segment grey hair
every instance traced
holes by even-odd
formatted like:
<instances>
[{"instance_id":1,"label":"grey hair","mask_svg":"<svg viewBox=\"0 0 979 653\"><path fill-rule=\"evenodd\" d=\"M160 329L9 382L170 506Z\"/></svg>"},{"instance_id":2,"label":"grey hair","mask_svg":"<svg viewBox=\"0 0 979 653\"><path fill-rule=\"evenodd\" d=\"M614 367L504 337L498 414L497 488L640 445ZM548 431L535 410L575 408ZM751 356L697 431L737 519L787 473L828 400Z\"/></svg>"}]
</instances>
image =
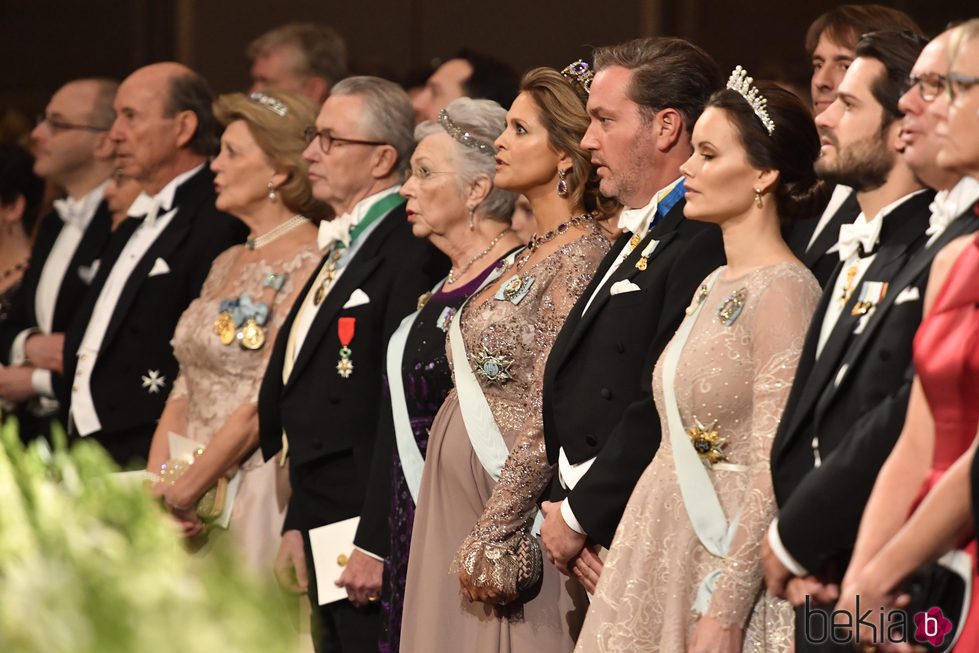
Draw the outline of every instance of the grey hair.
<instances>
[{"instance_id":1,"label":"grey hair","mask_svg":"<svg viewBox=\"0 0 979 653\"><path fill-rule=\"evenodd\" d=\"M471 134L479 140L492 143L502 134L506 125L506 110L495 101L462 97L449 103L444 109L455 125ZM455 170L460 192L482 175L494 181L496 166L494 157L481 153L478 149L467 146L453 138ZM512 215L517 197L516 193L499 188L494 185L489 194L476 209L475 215L508 223ZM437 121L426 120L417 126L414 133L416 144L431 135L447 132Z\"/></svg>"},{"instance_id":2,"label":"grey hair","mask_svg":"<svg viewBox=\"0 0 979 653\"><path fill-rule=\"evenodd\" d=\"M364 113L361 118L361 124L366 132L365 137L383 142L390 145L396 149L398 158L395 170L404 174L409 165L409 160L415 144L412 135L414 120L414 112L409 97L399 85L381 78L369 76L353 76L338 82L331 90L331 96L360 96L364 102Z\"/></svg>"}]
</instances>

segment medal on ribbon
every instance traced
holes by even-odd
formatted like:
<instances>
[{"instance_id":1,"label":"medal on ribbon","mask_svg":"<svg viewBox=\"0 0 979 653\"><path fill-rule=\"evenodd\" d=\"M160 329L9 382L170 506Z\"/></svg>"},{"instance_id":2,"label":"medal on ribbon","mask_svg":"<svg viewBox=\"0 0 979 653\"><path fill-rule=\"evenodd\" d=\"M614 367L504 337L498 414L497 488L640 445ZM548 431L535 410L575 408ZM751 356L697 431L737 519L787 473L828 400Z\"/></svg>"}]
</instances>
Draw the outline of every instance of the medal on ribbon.
<instances>
[{"instance_id":1,"label":"medal on ribbon","mask_svg":"<svg viewBox=\"0 0 979 653\"><path fill-rule=\"evenodd\" d=\"M865 281L861 286L857 301L854 305L851 311L851 316L861 316L866 314L874 308L885 296L888 286L888 282L884 281Z\"/></svg>"},{"instance_id":2,"label":"medal on ribbon","mask_svg":"<svg viewBox=\"0 0 979 653\"><path fill-rule=\"evenodd\" d=\"M351 357L352 351L349 346L355 334L355 324L356 318L352 317L342 317L338 319L338 336L341 346L339 353L339 358L336 368L339 376L345 379L349 378L354 371L354 367Z\"/></svg>"},{"instance_id":3,"label":"medal on ribbon","mask_svg":"<svg viewBox=\"0 0 979 653\"><path fill-rule=\"evenodd\" d=\"M655 240L651 240L642 251L639 258L635 264L635 268L640 271L645 271L648 266L648 259L651 254L658 244L659 241Z\"/></svg>"}]
</instances>

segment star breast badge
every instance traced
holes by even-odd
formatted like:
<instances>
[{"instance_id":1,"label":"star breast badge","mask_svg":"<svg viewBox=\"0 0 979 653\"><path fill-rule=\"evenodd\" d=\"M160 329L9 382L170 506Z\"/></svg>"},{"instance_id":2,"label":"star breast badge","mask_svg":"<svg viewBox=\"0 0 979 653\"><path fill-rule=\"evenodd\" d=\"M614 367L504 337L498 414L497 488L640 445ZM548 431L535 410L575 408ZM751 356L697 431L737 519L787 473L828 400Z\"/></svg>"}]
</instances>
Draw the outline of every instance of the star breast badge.
<instances>
[{"instance_id":1,"label":"star breast badge","mask_svg":"<svg viewBox=\"0 0 979 653\"><path fill-rule=\"evenodd\" d=\"M142 381L142 387L147 389L150 394L157 394L165 385L166 381L165 376L161 375L158 370L148 370L148 374L141 377Z\"/></svg>"},{"instance_id":2,"label":"star breast badge","mask_svg":"<svg viewBox=\"0 0 979 653\"><path fill-rule=\"evenodd\" d=\"M705 427L700 421L695 419L695 425L688 428L687 433L695 450L703 462L713 465L726 459L722 449L726 440L720 437L717 428L717 422L712 423L709 427Z\"/></svg>"},{"instance_id":3,"label":"star breast badge","mask_svg":"<svg viewBox=\"0 0 979 653\"><path fill-rule=\"evenodd\" d=\"M490 353L484 348L481 354L476 357L475 364L476 362L475 370L486 382L500 386L504 384L512 378L510 367L514 362L500 355Z\"/></svg>"}]
</instances>

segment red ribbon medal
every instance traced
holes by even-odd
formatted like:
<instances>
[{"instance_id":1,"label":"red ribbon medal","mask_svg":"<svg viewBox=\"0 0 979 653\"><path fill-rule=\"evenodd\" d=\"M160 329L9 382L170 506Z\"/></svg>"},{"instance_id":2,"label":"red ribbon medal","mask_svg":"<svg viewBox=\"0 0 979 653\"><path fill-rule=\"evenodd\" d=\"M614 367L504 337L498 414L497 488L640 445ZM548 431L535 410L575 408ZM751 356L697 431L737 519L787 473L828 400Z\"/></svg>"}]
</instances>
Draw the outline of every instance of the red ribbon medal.
<instances>
[{"instance_id":1,"label":"red ribbon medal","mask_svg":"<svg viewBox=\"0 0 979 653\"><path fill-rule=\"evenodd\" d=\"M342 317L338 319L338 336L341 346L339 353L339 359L336 368L339 376L346 379L350 377L354 369L351 357L352 352L349 346L355 334L355 326L356 318L352 317Z\"/></svg>"}]
</instances>

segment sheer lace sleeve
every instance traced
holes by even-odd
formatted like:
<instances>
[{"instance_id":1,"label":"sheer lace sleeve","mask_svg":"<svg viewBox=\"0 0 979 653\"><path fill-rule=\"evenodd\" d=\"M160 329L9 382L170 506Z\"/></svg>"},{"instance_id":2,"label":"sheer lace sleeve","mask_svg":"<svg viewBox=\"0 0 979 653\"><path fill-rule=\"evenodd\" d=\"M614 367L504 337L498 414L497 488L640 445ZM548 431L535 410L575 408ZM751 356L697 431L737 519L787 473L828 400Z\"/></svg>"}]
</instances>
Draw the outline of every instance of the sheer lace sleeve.
<instances>
[{"instance_id":1,"label":"sheer lace sleeve","mask_svg":"<svg viewBox=\"0 0 979 653\"><path fill-rule=\"evenodd\" d=\"M556 256L548 284L531 313L518 319L527 319L534 334L530 389L524 399L528 408L500 476L480 518L457 552L452 570L466 572L473 587L488 587L511 597L536 582L541 572L542 560L537 538L528 531L537 512L536 501L551 481L553 470L547 459L543 435L542 394L544 370L548 353L569 312L587 285L608 248L608 241L598 234L591 234L578 241L578 245Z\"/></svg>"},{"instance_id":2,"label":"sheer lace sleeve","mask_svg":"<svg viewBox=\"0 0 979 653\"><path fill-rule=\"evenodd\" d=\"M741 505L740 518L713 594L707 615L729 626L745 626L762 586L763 574L760 561L762 538L776 511L771 480L769 457L771 445L787 400L808 327L819 296L818 286L809 273L801 268L791 267L777 278L771 279L759 296L754 307L750 329L750 353L754 362L754 378L752 386L751 435L747 464L748 481Z\"/></svg>"}]
</instances>

